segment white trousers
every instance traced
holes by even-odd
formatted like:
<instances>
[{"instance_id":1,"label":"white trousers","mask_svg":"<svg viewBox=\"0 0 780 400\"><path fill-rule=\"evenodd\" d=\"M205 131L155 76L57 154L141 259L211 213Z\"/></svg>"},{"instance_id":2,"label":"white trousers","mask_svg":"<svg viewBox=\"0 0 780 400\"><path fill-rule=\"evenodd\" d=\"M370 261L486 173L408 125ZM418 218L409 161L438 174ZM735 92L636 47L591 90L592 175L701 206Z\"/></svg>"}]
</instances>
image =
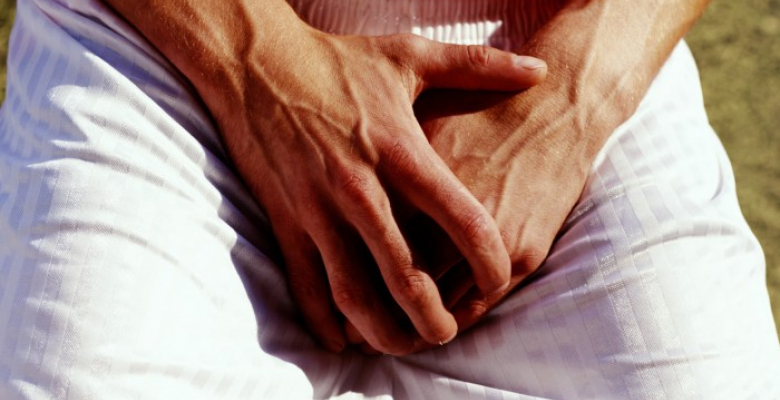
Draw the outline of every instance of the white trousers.
<instances>
[{"instance_id":1,"label":"white trousers","mask_svg":"<svg viewBox=\"0 0 780 400\"><path fill-rule=\"evenodd\" d=\"M704 113L696 67L684 43L677 47L634 116L614 132L593 164L586 188L537 277L499 307L477 327L442 348L407 357L367 357L351 352L336 356L319 349L303 329L280 268L263 255L269 243L266 219L235 173L211 121L186 81L143 39L96 0L20 0L10 46L7 99L0 113L0 399L500 399L780 399L780 349L769 308L762 251L739 211L730 164ZM373 33L411 31L442 40L492 43L506 47L523 39L490 13L501 8L501 1L488 1L489 13L459 0L438 4L457 19L426 11L437 2L405 2L390 11L385 0L334 1L330 4L311 2L300 6L301 14L323 29Z\"/></svg>"}]
</instances>

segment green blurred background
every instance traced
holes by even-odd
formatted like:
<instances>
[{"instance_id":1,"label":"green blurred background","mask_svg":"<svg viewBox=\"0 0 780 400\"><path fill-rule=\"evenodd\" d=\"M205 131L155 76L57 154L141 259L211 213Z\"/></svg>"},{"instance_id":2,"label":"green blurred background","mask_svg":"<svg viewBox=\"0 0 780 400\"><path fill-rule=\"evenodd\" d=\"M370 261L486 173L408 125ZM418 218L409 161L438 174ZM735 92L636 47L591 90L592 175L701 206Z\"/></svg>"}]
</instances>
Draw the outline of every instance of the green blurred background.
<instances>
[{"instance_id":1,"label":"green blurred background","mask_svg":"<svg viewBox=\"0 0 780 400\"><path fill-rule=\"evenodd\" d=\"M767 281L776 324L780 325L780 228L780 0L714 0L702 18L687 38L699 64L710 121L726 147L734 167L740 204L747 220L763 245L767 261Z\"/></svg>"},{"instance_id":2,"label":"green blurred background","mask_svg":"<svg viewBox=\"0 0 780 400\"><path fill-rule=\"evenodd\" d=\"M767 259L767 280L776 322L780 325L780 211L780 116L780 0L715 0L703 18L689 35L688 40L700 65L706 101L711 121L726 147L734 165L740 201L746 217L764 247ZM7 50L7 42L16 4L11 0L0 0L0 104L5 94L5 61Z\"/></svg>"}]
</instances>

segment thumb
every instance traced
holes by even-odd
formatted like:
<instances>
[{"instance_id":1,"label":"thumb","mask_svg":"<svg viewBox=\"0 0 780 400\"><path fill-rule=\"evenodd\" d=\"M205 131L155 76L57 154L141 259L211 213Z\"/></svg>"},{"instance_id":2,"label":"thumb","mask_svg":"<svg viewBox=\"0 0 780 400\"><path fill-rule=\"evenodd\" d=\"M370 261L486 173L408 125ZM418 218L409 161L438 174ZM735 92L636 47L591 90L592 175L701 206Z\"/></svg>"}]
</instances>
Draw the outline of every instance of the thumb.
<instances>
[{"instance_id":1,"label":"thumb","mask_svg":"<svg viewBox=\"0 0 780 400\"><path fill-rule=\"evenodd\" d=\"M547 64L542 60L533 57L519 55L485 46L444 44L428 40L415 42L412 59L408 60L408 65L421 81L418 87L422 90L429 88L445 88L479 90L516 91L527 89L542 82L547 75Z\"/></svg>"}]
</instances>

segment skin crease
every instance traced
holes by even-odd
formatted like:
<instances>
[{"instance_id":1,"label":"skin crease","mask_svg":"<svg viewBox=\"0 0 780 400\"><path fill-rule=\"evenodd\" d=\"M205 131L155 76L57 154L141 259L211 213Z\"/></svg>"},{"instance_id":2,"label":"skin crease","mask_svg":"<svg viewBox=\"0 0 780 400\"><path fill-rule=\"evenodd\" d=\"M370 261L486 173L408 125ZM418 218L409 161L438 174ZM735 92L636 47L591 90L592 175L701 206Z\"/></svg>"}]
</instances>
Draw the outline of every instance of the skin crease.
<instances>
[{"instance_id":1,"label":"skin crease","mask_svg":"<svg viewBox=\"0 0 780 400\"><path fill-rule=\"evenodd\" d=\"M412 104L423 90L433 87L517 91L539 83L547 69L540 60L478 46L445 45L410 35L375 37L336 36L320 32L303 23L283 0L244 1L200 0L108 0L109 4L153 43L193 83L217 123L236 168L267 213L284 259L290 288L314 334L329 350L340 351L346 344L340 312L371 347L390 354L408 354L422 342L437 343L452 340L458 329L454 316L445 308L435 283L402 234L395 217L396 203L403 203L410 212L426 215L441 228L473 267L470 272L482 293L502 292L509 284L511 264L500 233L491 215L463 185L431 147L415 117ZM398 314L409 320L413 329L398 321Z\"/></svg>"}]
</instances>

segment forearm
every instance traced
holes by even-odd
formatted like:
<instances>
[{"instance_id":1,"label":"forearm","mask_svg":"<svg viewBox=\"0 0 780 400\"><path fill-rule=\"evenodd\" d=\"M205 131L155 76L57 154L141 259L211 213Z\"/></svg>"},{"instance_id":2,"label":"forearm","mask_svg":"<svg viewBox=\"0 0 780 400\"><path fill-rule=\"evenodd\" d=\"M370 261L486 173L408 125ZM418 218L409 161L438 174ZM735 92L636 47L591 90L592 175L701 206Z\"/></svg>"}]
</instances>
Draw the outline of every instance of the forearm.
<instances>
[{"instance_id":1,"label":"forearm","mask_svg":"<svg viewBox=\"0 0 780 400\"><path fill-rule=\"evenodd\" d=\"M468 292L469 280L458 278L462 265L444 274L439 283L445 302L455 316L461 331L480 320L544 262L567 217L579 199L595 157L609 135L635 111L654 77L676 44L703 10L707 0L604 0L600 1L570 1L532 37L519 53L537 56L548 63L548 78L539 85L508 99L488 93L458 96L451 93L433 93L417 104L417 114L433 147L460 179L490 211L500 228L512 261L512 283L505 292L487 297L475 291ZM470 136L461 132L479 132Z\"/></svg>"},{"instance_id":2,"label":"forearm","mask_svg":"<svg viewBox=\"0 0 780 400\"><path fill-rule=\"evenodd\" d=\"M675 46L702 13L709 0L606 0L584 1L572 0L519 51L547 60L549 68L548 78L541 86L530 90L542 91L546 88L565 98L560 101L577 109L571 112L575 118L577 134L582 134L581 143L590 144L588 154L595 155L611 131L633 114L653 79Z\"/></svg>"},{"instance_id":3,"label":"forearm","mask_svg":"<svg viewBox=\"0 0 780 400\"><path fill-rule=\"evenodd\" d=\"M429 145L411 107L421 88L442 86L462 89L518 91L536 83L544 75L536 60L488 48L447 45L411 36L362 37L329 35L305 25L283 0L150 0L136 1L106 0L188 77L213 115L238 173L264 208L283 257L291 292L316 335L334 351L340 351L345 344L340 313L377 349L392 354L407 354L418 337L432 344L451 340L458 331L454 319L443 305L434 281L419 265L399 227L394 213L398 204L428 216L444 230L471 265L479 289L489 294L509 284L510 262L499 231L487 210L471 195ZM417 332L411 332L395 322L382 294L388 293L412 323ZM381 276L386 288L375 288L376 276Z\"/></svg>"},{"instance_id":4,"label":"forearm","mask_svg":"<svg viewBox=\"0 0 780 400\"><path fill-rule=\"evenodd\" d=\"M237 0L231 1L213 0L103 0L142 34L192 82L212 113L218 116L235 113L246 86L244 74L250 57L272 60L276 54L289 50L288 41L293 40L300 30L307 28L284 0Z\"/></svg>"}]
</instances>

